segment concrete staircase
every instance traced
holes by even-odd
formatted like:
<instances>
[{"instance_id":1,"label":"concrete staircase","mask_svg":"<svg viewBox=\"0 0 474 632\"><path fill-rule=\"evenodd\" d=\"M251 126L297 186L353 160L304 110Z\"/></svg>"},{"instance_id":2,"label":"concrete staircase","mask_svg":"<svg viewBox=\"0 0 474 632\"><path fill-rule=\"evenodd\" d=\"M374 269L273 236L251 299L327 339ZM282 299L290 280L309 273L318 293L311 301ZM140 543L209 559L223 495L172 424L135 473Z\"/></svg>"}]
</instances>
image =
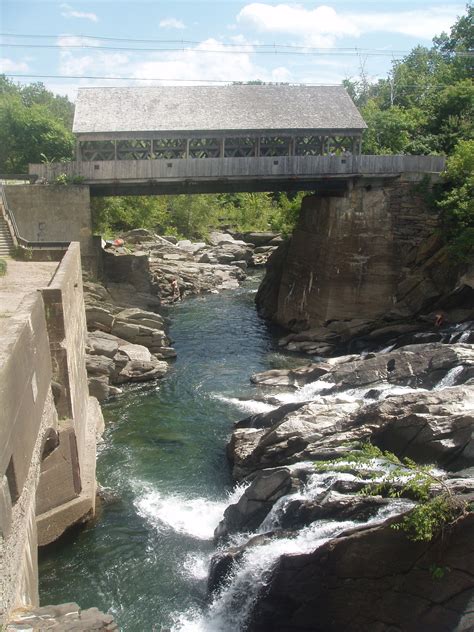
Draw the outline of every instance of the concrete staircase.
<instances>
[{"instance_id":1,"label":"concrete staircase","mask_svg":"<svg viewBox=\"0 0 474 632\"><path fill-rule=\"evenodd\" d=\"M7 224L3 216L3 209L0 203L0 257L10 256L13 252L13 248L14 244Z\"/></svg>"}]
</instances>

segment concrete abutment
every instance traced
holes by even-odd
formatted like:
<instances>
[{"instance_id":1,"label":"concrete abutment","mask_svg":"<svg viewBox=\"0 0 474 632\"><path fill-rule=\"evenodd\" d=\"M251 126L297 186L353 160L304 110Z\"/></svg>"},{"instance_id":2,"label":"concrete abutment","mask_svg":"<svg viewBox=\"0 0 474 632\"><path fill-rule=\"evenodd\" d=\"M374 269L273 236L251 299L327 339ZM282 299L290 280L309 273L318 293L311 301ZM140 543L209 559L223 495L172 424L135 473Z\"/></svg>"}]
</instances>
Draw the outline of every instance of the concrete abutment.
<instances>
[{"instance_id":1,"label":"concrete abutment","mask_svg":"<svg viewBox=\"0 0 474 632\"><path fill-rule=\"evenodd\" d=\"M5 314L5 328L0 340L0 465L1 469L0 506L0 623L15 608L38 604L37 547L54 541L69 527L93 515L95 511L96 482L95 478L96 436L104 425L98 401L89 396L85 363L86 326L83 300L80 245L72 242L59 265L46 264L43 287L28 286L27 280L33 263L10 262L9 267L21 279L24 274L26 287L22 298L15 297L19 302L14 312ZM8 306L9 295L8 275L5 286L0 289L0 295Z\"/></svg>"}]
</instances>

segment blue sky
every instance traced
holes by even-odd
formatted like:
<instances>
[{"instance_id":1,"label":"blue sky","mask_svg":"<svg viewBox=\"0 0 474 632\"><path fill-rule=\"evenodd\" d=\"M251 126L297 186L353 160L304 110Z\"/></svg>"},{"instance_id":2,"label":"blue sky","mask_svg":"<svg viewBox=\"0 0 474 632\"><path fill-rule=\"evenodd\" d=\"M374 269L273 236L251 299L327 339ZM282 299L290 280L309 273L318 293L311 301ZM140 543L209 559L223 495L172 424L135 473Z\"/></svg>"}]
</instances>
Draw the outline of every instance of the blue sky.
<instances>
[{"instance_id":1,"label":"blue sky","mask_svg":"<svg viewBox=\"0 0 474 632\"><path fill-rule=\"evenodd\" d=\"M58 77L38 79L27 77L14 79L25 83L41 80L51 89L74 98L78 85L144 85L244 81L256 79L297 83L336 84L345 78L358 78L362 68L369 80L385 75L393 61L418 44L429 45L433 36L449 29L459 15L464 14L465 4L454 1L426 0L366 1L342 0L326 4L315 2L236 2L232 0L209 1L119 0L0 0L0 72L19 75L50 75ZM67 79L63 76L86 77L79 79ZM126 77L121 82L109 77Z\"/></svg>"}]
</instances>

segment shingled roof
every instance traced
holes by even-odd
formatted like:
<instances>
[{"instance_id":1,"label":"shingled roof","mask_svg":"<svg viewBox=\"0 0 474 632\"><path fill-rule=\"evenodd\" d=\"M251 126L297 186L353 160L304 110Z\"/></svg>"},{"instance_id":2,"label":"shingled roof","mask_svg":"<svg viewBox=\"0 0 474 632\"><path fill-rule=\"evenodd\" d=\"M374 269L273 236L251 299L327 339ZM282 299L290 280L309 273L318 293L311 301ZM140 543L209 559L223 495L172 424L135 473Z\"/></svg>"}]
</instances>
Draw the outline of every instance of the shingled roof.
<instances>
[{"instance_id":1,"label":"shingled roof","mask_svg":"<svg viewBox=\"0 0 474 632\"><path fill-rule=\"evenodd\" d=\"M129 87L123 88L79 88L73 130L76 134L139 132L215 131L286 130L361 130L367 127L344 87L336 86L312 87L308 86L270 85L232 85L228 86Z\"/></svg>"}]
</instances>

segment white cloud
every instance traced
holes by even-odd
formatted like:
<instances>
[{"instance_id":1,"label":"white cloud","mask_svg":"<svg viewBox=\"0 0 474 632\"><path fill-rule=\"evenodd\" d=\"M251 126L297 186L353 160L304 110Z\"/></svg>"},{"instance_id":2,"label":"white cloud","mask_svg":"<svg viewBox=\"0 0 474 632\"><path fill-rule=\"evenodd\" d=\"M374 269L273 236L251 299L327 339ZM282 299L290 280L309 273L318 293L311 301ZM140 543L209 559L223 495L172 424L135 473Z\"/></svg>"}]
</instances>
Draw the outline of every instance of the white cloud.
<instances>
[{"instance_id":1,"label":"white cloud","mask_svg":"<svg viewBox=\"0 0 474 632\"><path fill-rule=\"evenodd\" d=\"M62 35L57 38L57 45L61 47L72 47L85 46L89 47L100 46L101 42L97 39L92 39L88 37L75 36L71 35Z\"/></svg>"},{"instance_id":2,"label":"white cloud","mask_svg":"<svg viewBox=\"0 0 474 632\"><path fill-rule=\"evenodd\" d=\"M162 20L159 22L159 26L163 28L182 29L186 28L185 24L180 20L170 17L172 18L167 18Z\"/></svg>"},{"instance_id":3,"label":"white cloud","mask_svg":"<svg viewBox=\"0 0 474 632\"><path fill-rule=\"evenodd\" d=\"M16 62L10 59L6 58L0 58L0 73L19 72L28 72L29 68L28 64L24 62Z\"/></svg>"},{"instance_id":4,"label":"white cloud","mask_svg":"<svg viewBox=\"0 0 474 632\"><path fill-rule=\"evenodd\" d=\"M165 85L188 83L193 85L198 79L204 82L213 80L224 81L243 81L259 79L270 81L286 81L287 73L280 68L276 70L276 78L271 69L266 69L255 64L251 59L252 47L248 44L246 52L237 52L233 46L227 46L215 39L209 39L189 49L163 53L154 53L147 55L145 59L142 53L138 54L131 53L125 54L90 49L86 54L64 48L60 53L59 72L64 75L113 77L118 76L130 78L128 84L148 85L159 83ZM62 37L62 42L71 43L70 38Z\"/></svg>"},{"instance_id":5,"label":"white cloud","mask_svg":"<svg viewBox=\"0 0 474 632\"><path fill-rule=\"evenodd\" d=\"M120 53L108 53L101 51L94 52L86 55L77 55L69 51L61 51L60 58L60 73L64 75L83 76L81 75L100 76L119 76L125 72L130 60L128 55Z\"/></svg>"},{"instance_id":6,"label":"white cloud","mask_svg":"<svg viewBox=\"0 0 474 632\"><path fill-rule=\"evenodd\" d=\"M359 37L364 34L378 31L401 34L429 40L435 35L449 29L463 9L462 5L449 5L404 11L390 12L379 11L370 13L343 11L338 12L329 6L321 5L313 9L308 9L300 5L251 3L243 7L237 17L238 23L243 26L249 26L262 33L286 34L298 37L305 45L319 47L333 47L338 39L345 36Z\"/></svg>"},{"instance_id":7,"label":"white cloud","mask_svg":"<svg viewBox=\"0 0 474 632\"><path fill-rule=\"evenodd\" d=\"M346 18L337 14L334 9L326 6L320 6L312 10L305 9L304 7L281 4L275 6L259 3L252 3L244 7L237 16L238 22L243 25L247 25L254 28L259 32L288 34L302 38L306 44L325 47L334 45L337 35L358 35L358 29Z\"/></svg>"},{"instance_id":8,"label":"white cloud","mask_svg":"<svg viewBox=\"0 0 474 632\"><path fill-rule=\"evenodd\" d=\"M61 4L60 6L62 10L61 15L66 18L83 19L89 20L93 22L99 22L98 16L94 13L90 12L82 12L74 10L70 5L66 4Z\"/></svg>"}]
</instances>

